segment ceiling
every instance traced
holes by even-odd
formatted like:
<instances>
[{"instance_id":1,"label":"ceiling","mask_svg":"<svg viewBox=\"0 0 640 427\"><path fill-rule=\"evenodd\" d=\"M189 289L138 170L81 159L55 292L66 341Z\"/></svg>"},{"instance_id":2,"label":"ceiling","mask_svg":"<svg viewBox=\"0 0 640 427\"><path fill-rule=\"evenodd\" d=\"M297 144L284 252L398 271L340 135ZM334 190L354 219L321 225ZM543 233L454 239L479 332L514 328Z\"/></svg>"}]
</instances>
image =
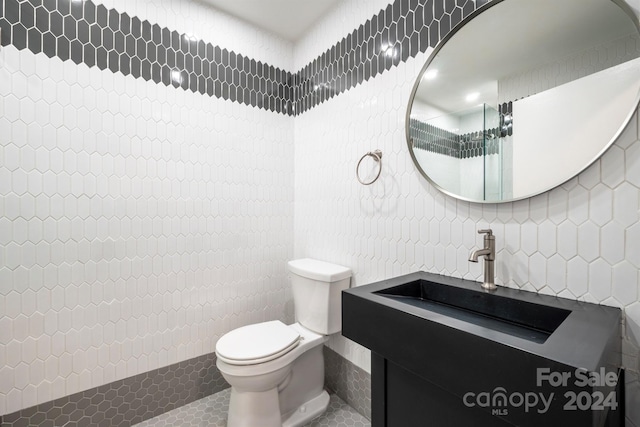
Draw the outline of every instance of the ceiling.
<instances>
[{"instance_id":1,"label":"ceiling","mask_svg":"<svg viewBox=\"0 0 640 427\"><path fill-rule=\"evenodd\" d=\"M296 41L302 37L306 31L335 5L341 0L203 0L220 10L291 41Z\"/></svg>"}]
</instances>

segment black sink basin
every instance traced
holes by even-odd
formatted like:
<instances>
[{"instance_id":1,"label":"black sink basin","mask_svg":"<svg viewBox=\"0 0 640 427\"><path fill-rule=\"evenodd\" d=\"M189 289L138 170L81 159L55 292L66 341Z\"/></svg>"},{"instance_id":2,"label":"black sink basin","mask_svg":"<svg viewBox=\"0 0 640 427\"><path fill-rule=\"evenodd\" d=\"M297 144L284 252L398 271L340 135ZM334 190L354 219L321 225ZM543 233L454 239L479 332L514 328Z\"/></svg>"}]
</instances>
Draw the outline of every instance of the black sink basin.
<instances>
[{"instance_id":1,"label":"black sink basin","mask_svg":"<svg viewBox=\"0 0 640 427\"><path fill-rule=\"evenodd\" d=\"M541 425L604 426L622 425L624 400L620 390L624 382L621 366L621 310L615 308L502 287L490 294L481 289L480 283L423 272L419 272L345 290L342 294L342 335L372 350L372 427L409 427L438 426L537 426ZM600 394L611 397L613 404L602 408L572 409L570 396L596 399ZM517 400L518 396L548 398L549 405L528 408ZM586 373L600 379L608 375L616 378L615 385L579 381ZM501 392L513 399L503 406L496 398ZM562 382L555 383L551 378L563 378Z\"/></svg>"},{"instance_id":2,"label":"black sink basin","mask_svg":"<svg viewBox=\"0 0 640 427\"><path fill-rule=\"evenodd\" d=\"M374 292L387 298L393 299L399 302L421 308L453 318L538 343L544 343L547 339L569 315L572 311L561 308L536 304L525 301L501 297L497 295L449 286L426 280L417 280L400 285Z\"/></svg>"}]
</instances>

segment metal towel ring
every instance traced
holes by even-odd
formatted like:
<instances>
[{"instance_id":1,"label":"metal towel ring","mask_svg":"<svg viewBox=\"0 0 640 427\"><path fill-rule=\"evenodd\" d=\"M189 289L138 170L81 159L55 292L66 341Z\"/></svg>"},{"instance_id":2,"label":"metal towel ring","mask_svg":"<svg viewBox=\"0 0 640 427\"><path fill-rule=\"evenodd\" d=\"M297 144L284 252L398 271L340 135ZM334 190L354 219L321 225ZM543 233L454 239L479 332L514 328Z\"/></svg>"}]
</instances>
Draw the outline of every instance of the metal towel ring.
<instances>
[{"instance_id":1,"label":"metal towel ring","mask_svg":"<svg viewBox=\"0 0 640 427\"><path fill-rule=\"evenodd\" d=\"M363 185L370 185L376 181L379 177L381 173L382 165L382 160L381 162L382 154L381 150L378 149L371 152L367 152L366 154L362 156L358 163L356 167L356 176L359 182ZM378 164L378 171L375 177L369 182L364 182L360 177L359 172L359 168L363 160L369 156L373 157Z\"/></svg>"}]
</instances>

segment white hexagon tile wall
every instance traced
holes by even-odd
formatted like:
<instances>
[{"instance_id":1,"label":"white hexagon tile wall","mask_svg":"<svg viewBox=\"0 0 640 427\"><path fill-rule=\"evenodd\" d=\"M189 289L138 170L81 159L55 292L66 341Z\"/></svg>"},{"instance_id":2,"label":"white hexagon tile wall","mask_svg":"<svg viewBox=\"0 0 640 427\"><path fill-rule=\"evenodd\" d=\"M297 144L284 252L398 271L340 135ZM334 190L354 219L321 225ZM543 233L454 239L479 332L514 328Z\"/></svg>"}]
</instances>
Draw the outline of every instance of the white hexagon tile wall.
<instances>
[{"instance_id":1,"label":"white hexagon tile wall","mask_svg":"<svg viewBox=\"0 0 640 427\"><path fill-rule=\"evenodd\" d=\"M176 82L171 74L145 74L144 60L136 76L126 63L115 73L104 67L74 63L72 45L70 61L10 45L0 48L0 310L0 414L7 414L52 399L212 352L217 336L237 326L269 318L292 319L285 267L286 259L308 256L352 267L356 286L420 269L478 281L482 268L467 261L468 254L479 242L476 230L490 225L497 237L498 280L502 285L622 307L626 315L623 362L628 371L628 425L640 425L639 343L640 337L640 148L638 120L635 116L616 144L584 173L552 191L527 200L499 205L480 205L455 200L439 192L418 174L405 147L405 112L412 85L438 35L424 30L427 1L344 0L294 46L191 1L113 0L103 5L160 26L187 33L269 65L246 95L212 86L191 69ZM404 21L402 55L391 60L376 58L346 75L335 53L356 56L373 27L368 20L378 17L384 35L397 19ZM367 188L357 183L353 169L362 154L376 148L383 150L384 166L380 180ZM366 370L370 369L368 351L338 336L328 343L334 351ZM485 2L457 1L461 6L446 11L448 27ZM255 102L255 92L279 83L286 93L266 92L262 102ZM224 68L238 58L223 52Z\"/></svg>"},{"instance_id":2,"label":"white hexagon tile wall","mask_svg":"<svg viewBox=\"0 0 640 427\"><path fill-rule=\"evenodd\" d=\"M274 318L287 319L288 292L285 266L292 253L293 203L293 123L289 116L116 73L9 46L0 50L0 415L214 351L216 338L234 327ZM267 62L289 68L291 44L194 2L119 1L106 4L184 32L194 33Z\"/></svg>"}]
</instances>

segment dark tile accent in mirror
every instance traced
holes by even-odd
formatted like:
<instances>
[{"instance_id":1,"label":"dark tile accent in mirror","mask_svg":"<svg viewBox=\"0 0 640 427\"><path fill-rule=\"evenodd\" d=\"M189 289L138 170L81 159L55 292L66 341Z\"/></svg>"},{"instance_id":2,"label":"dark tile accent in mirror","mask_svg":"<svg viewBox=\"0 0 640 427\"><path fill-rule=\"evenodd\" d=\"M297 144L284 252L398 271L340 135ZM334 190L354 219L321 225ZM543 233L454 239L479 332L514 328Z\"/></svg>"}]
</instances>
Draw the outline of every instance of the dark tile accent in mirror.
<instances>
[{"instance_id":1,"label":"dark tile accent in mirror","mask_svg":"<svg viewBox=\"0 0 640 427\"><path fill-rule=\"evenodd\" d=\"M454 133L437 127L428 123L423 122L414 118L410 118L410 123L409 130L412 143L414 149L419 149L456 158L460 158L461 150L461 146L458 135Z\"/></svg>"},{"instance_id":2,"label":"dark tile accent in mirror","mask_svg":"<svg viewBox=\"0 0 640 427\"><path fill-rule=\"evenodd\" d=\"M127 427L223 390L229 387L217 368L215 352L185 361L71 395L0 417L0 426L5 427L19 427L28 426L51 427L57 426L78 427L92 426L97 427Z\"/></svg>"},{"instance_id":3,"label":"dark tile accent in mirror","mask_svg":"<svg viewBox=\"0 0 640 427\"><path fill-rule=\"evenodd\" d=\"M412 143L414 149L418 149L459 159L464 159L500 153L500 141L503 131L499 128L494 128L462 134L457 134L438 127L428 123L423 122L414 118L410 118L409 129L410 136ZM504 121L504 115L501 115L501 120Z\"/></svg>"},{"instance_id":4,"label":"dark tile accent in mirror","mask_svg":"<svg viewBox=\"0 0 640 427\"><path fill-rule=\"evenodd\" d=\"M499 105L498 109L500 117L501 137L512 136L513 134L513 103L511 100L510 102L506 102Z\"/></svg>"},{"instance_id":5,"label":"dark tile accent in mirror","mask_svg":"<svg viewBox=\"0 0 640 427\"><path fill-rule=\"evenodd\" d=\"M491 0L396 0L359 26L295 74L195 38L128 15L87 0L80 2L65 0L34 1L30 0L4 0L0 12L0 27L3 47L10 44L21 50L27 48L35 53L43 52L48 56L109 70L162 84L230 100L263 109L289 115L299 114L382 73L437 44L446 34L474 11Z\"/></svg>"}]
</instances>

